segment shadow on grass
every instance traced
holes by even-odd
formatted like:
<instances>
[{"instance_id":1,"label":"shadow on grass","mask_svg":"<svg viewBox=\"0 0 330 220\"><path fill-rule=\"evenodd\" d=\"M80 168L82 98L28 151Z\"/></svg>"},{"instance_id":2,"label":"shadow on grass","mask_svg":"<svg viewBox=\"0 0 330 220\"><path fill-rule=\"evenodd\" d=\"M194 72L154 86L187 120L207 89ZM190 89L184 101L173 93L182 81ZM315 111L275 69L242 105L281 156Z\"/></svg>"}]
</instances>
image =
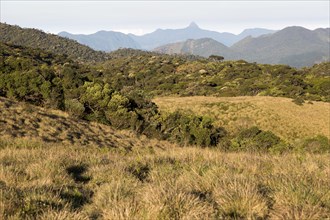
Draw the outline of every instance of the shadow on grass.
<instances>
[{"instance_id":1,"label":"shadow on grass","mask_svg":"<svg viewBox=\"0 0 330 220\"><path fill-rule=\"evenodd\" d=\"M76 183L87 183L92 179L90 178L92 177L83 175L87 170L87 165L73 165L66 168L67 173L72 176L72 177Z\"/></svg>"}]
</instances>

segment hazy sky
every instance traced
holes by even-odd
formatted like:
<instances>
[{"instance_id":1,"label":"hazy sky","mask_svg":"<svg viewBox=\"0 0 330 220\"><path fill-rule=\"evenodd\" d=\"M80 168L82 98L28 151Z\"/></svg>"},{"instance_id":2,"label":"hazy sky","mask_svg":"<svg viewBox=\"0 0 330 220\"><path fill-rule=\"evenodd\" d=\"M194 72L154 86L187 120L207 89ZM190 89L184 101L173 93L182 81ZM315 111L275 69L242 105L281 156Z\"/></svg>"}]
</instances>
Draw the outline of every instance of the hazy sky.
<instances>
[{"instance_id":1,"label":"hazy sky","mask_svg":"<svg viewBox=\"0 0 330 220\"><path fill-rule=\"evenodd\" d=\"M195 21L201 28L223 32L228 32L239 33L244 29L258 27L273 29L281 29L287 26L303 26L310 29L314 29L318 27L329 27L329 23L330 17L329 12L330 4L328 0L320 1L285 1L281 0L275 1L169 1L135 1L91 1L45 0L33 1L23 0L19 1L11 0L0 0L1 12L1 22L5 22L9 24L16 24L23 27L31 27L41 29L47 32L56 33L63 31L67 31L73 33L91 33L101 30L115 30L129 33L141 34L151 32L158 28L182 28L188 26L190 22Z\"/></svg>"}]
</instances>

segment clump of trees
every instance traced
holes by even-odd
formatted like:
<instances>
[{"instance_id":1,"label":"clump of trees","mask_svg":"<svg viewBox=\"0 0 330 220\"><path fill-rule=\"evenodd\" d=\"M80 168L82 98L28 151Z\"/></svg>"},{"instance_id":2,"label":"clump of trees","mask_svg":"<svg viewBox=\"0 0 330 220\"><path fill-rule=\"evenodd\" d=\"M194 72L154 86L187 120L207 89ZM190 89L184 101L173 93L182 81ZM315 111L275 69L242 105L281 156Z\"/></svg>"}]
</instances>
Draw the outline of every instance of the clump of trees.
<instances>
[{"instance_id":1,"label":"clump of trees","mask_svg":"<svg viewBox=\"0 0 330 220\"><path fill-rule=\"evenodd\" d=\"M209 58L210 61L215 61L220 62L224 60L224 57L219 55L210 55Z\"/></svg>"}]
</instances>

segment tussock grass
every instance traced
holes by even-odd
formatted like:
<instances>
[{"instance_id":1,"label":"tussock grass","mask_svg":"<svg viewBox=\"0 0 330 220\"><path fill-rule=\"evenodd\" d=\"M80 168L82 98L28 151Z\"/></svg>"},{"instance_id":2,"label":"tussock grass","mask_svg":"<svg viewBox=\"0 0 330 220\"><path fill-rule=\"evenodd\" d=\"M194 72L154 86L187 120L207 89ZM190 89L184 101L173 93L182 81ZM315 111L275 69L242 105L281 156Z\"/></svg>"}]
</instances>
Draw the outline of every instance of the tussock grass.
<instances>
[{"instance_id":1,"label":"tussock grass","mask_svg":"<svg viewBox=\"0 0 330 220\"><path fill-rule=\"evenodd\" d=\"M292 102L292 99L279 97L254 96L234 97L209 97L195 96L193 97L158 97L153 100L159 106L161 110L168 111L174 111L180 109L193 112L202 115L207 115L214 119L216 125L225 127L229 131L234 133L242 129L257 126L264 130L268 130L282 138L289 141L294 142L307 137L313 137L319 135L323 135L330 138L330 104L323 102L312 102L301 105L297 105Z\"/></svg>"},{"instance_id":2,"label":"tussock grass","mask_svg":"<svg viewBox=\"0 0 330 220\"><path fill-rule=\"evenodd\" d=\"M134 133L127 131L118 131L108 126L92 122L89 122L71 117L65 112L37 107L29 104L17 102L6 98L0 97L0 107L1 111L0 118L0 134L2 137L23 138L29 140L30 139L47 143L60 143L72 145L108 147L120 148L124 150L131 148L136 139Z\"/></svg>"},{"instance_id":3,"label":"tussock grass","mask_svg":"<svg viewBox=\"0 0 330 220\"><path fill-rule=\"evenodd\" d=\"M224 153L214 149L192 147L184 148L162 142L161 149L158 142L151 140L144 146L139 145L126 152L113 148L102 148L95 146L85 147L36 141L27 141L23 139L2 139L0 153L0 219L7 219L135 219L241 219L322 219L330 217L330 177L329 154L320 155L302 154L268 155L245 153Z\"/></svg>"},{"instance_id":4,"label":"tussock grass","mask_svg":"<svg viewBox=\"0 0 330 220\"><path fill-rule=\"evenodd\" d=\"M0 120L0 219L165 219L330 219L330 154L311 154L304 152L287 153L280 155L238 152L234 153L223 152L216 148L180 147L165 141L152 140L126 131L117 131L107 126L86 122L71 118L64 113L26 105L0 98L1 115ZM80 138L68 138L66 134L74 131L80 133ZM23 118L25 123L20 124Z\"/></svg>"}]
</instances>

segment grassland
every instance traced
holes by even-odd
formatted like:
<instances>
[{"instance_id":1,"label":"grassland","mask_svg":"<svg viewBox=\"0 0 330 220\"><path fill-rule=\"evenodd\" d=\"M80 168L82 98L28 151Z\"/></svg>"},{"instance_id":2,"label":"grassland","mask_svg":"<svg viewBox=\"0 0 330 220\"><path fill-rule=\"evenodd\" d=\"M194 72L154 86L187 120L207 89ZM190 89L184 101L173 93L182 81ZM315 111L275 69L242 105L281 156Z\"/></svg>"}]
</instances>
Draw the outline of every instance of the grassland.
<instances>
[{"instance_id":1,"label":"grassland","mask_svg":"<svg viewBox=\"0 0 330 220\"><path fill-rule=\"evenodd\" d=\"M173 111L178 110L191 111L200 115L206 115L214 119L216 125L225 127L229 131L234 133L243 128L247 128L253 126L257 126L264 130L271 131L283 139L293 142L308 137L312 137L318 135L323 135L330 138L330 104L323 102L307 102L302 105L298 105L292 102L292 99L278 97L256 96L232 97L215 97L196 96L192 97L159 97L152 100L164 111Z\"/></svg>"},{"instance_id":2,"label":"grassland","mask_svg":"<svg viewBox=\"0 0 330 220\"><path fill-rule=\"evenodd\" d=\"M182 147L163 141L148 139L143 136L138 136L126 131L118 131L106 126L75 119L60 111L53 111L1 98L0 155L0 219L215 219L323 219L330 218L330 154L288 153L280 156L276 155L238 152L234 153L225 153L215 148ZM71 138L73 131L81 135Z\"/></svg>"},{"instance_id":3,"label":"grassland","mask_svg":"<svg viewBox=\"0 0 330 220\"><path fill-rule=\"evenodd\" d=\"M13 101L2 97L0 97L0 107L1 111L0 118L0 138L21 138L29 140L42 141L46 143L57 143L84 146L91 146L125 148L130 148L133 144L131 139L132 133L127 131L118 131L106 125L75 119L77 118L70 117L68 113L62 111L47 109L20 102Z\"/></svg>"},{"instance_id":4,"label":"grassland","mask_svg":"<svg viewBox=\"0 0 330 220\"><path fill-rule=\"evenodd\" d=\"M14 140L1 140L0 161L1 165L0 174L0 219L7 219L200 219L235 219L239 218L256 219L324 219L330 217L330 176L329 155L301 155L291 154L279 156L262 155L243 153L222 153L215 149L181 148L165 143L151 142L147 145L134 147L129 151L123 151L116 148L85 147L77 146L52 144L41 142Z\"/></svg>"}]
</instances>

